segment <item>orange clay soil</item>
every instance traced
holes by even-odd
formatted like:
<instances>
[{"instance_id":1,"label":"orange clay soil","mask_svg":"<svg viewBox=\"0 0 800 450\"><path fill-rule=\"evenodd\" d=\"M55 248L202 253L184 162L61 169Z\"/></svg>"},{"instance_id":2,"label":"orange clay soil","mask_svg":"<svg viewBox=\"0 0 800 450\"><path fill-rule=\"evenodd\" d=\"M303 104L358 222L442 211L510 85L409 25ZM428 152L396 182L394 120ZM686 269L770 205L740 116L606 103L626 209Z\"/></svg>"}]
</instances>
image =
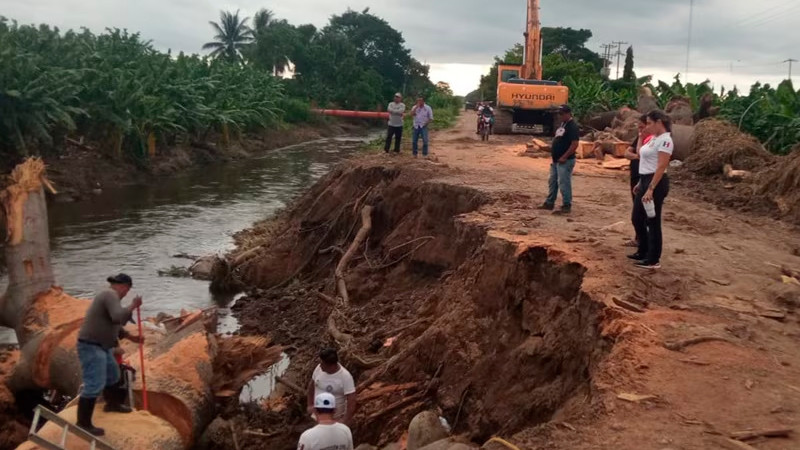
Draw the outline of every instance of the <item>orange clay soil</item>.
<instances>
[{"instance_id":1,"label":"orange clay soil","mask_svg":"<svg viewBox=\"0 0 800 450\"><path fill-rule=\"evenodd\" d=\"M474 134L474 115L467 114L454 129L432 134L432 160L376 155L361 158L333 170L282 215L240 235L238 255L258 247L239 270L251 293L234 307L246 333L270 332L277 344L295 346L287 379L305 387L319 347L331 343L327 325L333 306L313 291L336 296L332 270L358 230L361 205L374 205L370 238L346 271L351 307L335 317L337 327L355 338L342 359L356 378L363 401L354 423L355 441L380 444L399 439L415 412L436 407L457 431L480 443L496 433L523 449L683 449L738 448L727 440L735 431L794 428L787 438L765 438L748 441L755 449L800 449L800 330L796 313L800 287L784 275L800 268L798 229L783 222L713 206L677 180L664 207L665 247L661 271L648 272L633 268L622 242L632 237L628 172L603 169L592 160L578 161L573 181L574 207L568 218L536 209L546 195L550 160L516 156L525 149L525 136L492 136L488 143L480 143ZM248 425L295 438L304 426L279 429L251 418ZM393 383L406 385L376 397L367 393ZM242 448L258 448L269 441L246 439Z\"/></svg>"}]
</instances>

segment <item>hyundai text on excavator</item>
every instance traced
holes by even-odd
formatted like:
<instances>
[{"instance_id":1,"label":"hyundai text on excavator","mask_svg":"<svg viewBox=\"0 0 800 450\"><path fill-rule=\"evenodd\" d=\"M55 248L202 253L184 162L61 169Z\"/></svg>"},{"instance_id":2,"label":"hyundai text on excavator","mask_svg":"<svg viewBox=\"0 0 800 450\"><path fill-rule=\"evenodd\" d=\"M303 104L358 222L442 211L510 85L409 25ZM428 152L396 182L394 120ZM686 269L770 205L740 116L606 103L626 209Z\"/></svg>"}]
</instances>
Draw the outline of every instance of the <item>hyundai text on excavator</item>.
<instances>
[{"instance_id":1,"label":"hyundai text on excavator","mask_svg":"<svg viewBox=\"0 0 800 450\"><path fill-rule=\"evenodd\" d=\"M542 54L541 25L539 19L539 0L528 0L527 27L525 35L524 65L498 64L497 105L495 123L493 132L497 134L510 134L517 128L535 128L540 125L545 133L552 136L558 126L557 109L568 101L568 88L555 81L542 80Z\"/></svg>"}]
</instances>

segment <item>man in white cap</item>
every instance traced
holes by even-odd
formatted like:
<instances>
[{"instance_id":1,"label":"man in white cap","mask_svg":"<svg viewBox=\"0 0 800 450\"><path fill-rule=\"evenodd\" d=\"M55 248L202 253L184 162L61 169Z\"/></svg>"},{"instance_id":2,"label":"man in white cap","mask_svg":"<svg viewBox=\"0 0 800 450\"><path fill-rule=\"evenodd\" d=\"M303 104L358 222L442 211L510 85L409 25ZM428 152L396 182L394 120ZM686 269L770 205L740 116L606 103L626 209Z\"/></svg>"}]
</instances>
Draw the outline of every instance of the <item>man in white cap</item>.
<instances>
[{"instance_id":1,"label":"man in white cap","mask_svg":"<svg viewBox=\"0 0 800 450\"><path fill-rule=\"evenodd\" d=\"M336 421L334 415L336 408L336 398L332 394L325 392L316 396L314 402L314 407L317 425L310 429L305 431L301 436L298 443L298 450L354 450L352 434L349 428L345 425Z\"/></svg>"},{"instance_id":2,"label":"man in white cap","mask_svg":"<svg viewBox=\"0 0 800 450\"><path fill-rule=\"evenodd\" d=\"M402 93L396 93L392 102L388 105L387 110L389 114L387 136L385 142L384 150L388 155L392 139L394 137L394 152L399 154L403 130L403 121L406 107L402 100Z\"/></svg>"}]
</instances>

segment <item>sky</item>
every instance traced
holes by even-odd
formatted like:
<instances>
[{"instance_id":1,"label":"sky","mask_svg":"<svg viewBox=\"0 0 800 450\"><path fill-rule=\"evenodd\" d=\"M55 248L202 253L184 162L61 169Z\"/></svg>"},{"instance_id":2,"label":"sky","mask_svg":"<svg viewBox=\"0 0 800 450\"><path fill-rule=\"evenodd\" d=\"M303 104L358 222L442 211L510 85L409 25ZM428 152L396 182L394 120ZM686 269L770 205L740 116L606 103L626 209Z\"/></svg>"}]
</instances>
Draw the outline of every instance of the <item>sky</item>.
<instances>
[{"instance_id":1,"label":"sky","mask_svg":"<svg viewBox=\"0 0 800 450\"><path fill-rule=\"evenodd\" d=\"M63 29L86 27L97 33L110 26L138 32L160 49L194 53L213 36L208 20L217 20L220 10L240 10L248 17L264 6L294 24L310 23L322 27L331 15L343 13L348 7L360 11L367 7L401 32L414 57L430 65L432 81L448 81L456 94L463 95L475 89L481 75L487 72L494 57L522 40L526 17L526 0L372 0L347 0L340 2L325 0L224 0L0 0L0 14L23 23L46 23ZM788 76L788 64L781 62L791 58L800 59L800 33L793 32L791 27L800 17L800 0L693 0L694 7L690 8L691 0L541 0L541 19L543 26L560 26L590 29L594 35L587 46L600 53L602 44L623 40L622 51L630 44L634 47L636 73L671 82L676 73L685 74L690 15L692 8L692 33L688 80L695 83L710 79L717 88L738 86L745 90L756 81L776 84ZM612 78L616 77L616 63L612 68ZM796 72L800 74L800 63L796 63Z\"/></svg>"}]
</instances>

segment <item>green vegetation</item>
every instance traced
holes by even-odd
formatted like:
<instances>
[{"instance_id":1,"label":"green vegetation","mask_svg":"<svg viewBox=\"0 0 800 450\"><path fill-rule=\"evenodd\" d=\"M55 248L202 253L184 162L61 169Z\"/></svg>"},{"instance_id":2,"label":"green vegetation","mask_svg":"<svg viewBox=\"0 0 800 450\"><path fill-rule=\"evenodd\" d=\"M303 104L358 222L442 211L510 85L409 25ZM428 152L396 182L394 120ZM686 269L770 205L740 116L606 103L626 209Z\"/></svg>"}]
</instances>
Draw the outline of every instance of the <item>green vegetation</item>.
<instances>
[{"instance_id":1,"label":"green vegetation","mask_svg":"<svg viewBox=\"0 0 800 450\"><path fill-rule=\"evenodd\" d=\"M585 44L592 35L589 30L575 30L568 28L544 28L543 69L543 79L561 81L570 89L570 103L577 117L586 117L595 113L615 110L625 106L636 107L640 90L644 87L650 88L660 108L666 109L671 100L678 99L687 101L695 112L699 111L704 100L706 109L714 108L721 117L729 120L746 132L755 136L772 152L780 154L788 153L800 140L800 91L795 90L790 80L783 81L776 89L768 85L754 84L747 95L742 95L736 90L714 92L710 80L697 84L689 83L683 84L677 75L671 84L661 81L653 84L651 76L637 78L634 69L634 54L632 46L627 50L623 77L618 80L608 80L601 75L602 59L597 53L585 48ZM473 102L484 100L492 101L496 100L497 70L496 64L488 74L482 77L479 88L468 95L466 100ZM502 62L521 64L523 59L523 45L517 44L500 57L495 57L495 64Z\"/></svg>"},{"instance_id":2,"label":"green vegetation","mask_svg":"<svg viewBox=\"0 0 800 450\"><path fill-rule=\"evenodd\" d=\"M409 98L421 93L440 105L460 103L449 90L440 90L428 79L428 67L411 57L401 34L367 9L361 12L349 11L331 17L329 25L319 30L311 25L296 26L277 18L268 10L260 10L251 20L238 12L221 12L219 21L210 23L213 40L202 46L211 53L207 56L163 53L138 35L112 28L97 36L88 30L60 32L56 27L21 25L0 17L0 158L62 152L65 137L82 138L114 158L125 157L144 162L160 147L213 138L225 146L246 132L259 132L286 124L313 121L310 106L370 110L385 106L396 91L403 91ZM288 78L279 77L291 68L294 76Z\"/></svg>"}]
</instances>

